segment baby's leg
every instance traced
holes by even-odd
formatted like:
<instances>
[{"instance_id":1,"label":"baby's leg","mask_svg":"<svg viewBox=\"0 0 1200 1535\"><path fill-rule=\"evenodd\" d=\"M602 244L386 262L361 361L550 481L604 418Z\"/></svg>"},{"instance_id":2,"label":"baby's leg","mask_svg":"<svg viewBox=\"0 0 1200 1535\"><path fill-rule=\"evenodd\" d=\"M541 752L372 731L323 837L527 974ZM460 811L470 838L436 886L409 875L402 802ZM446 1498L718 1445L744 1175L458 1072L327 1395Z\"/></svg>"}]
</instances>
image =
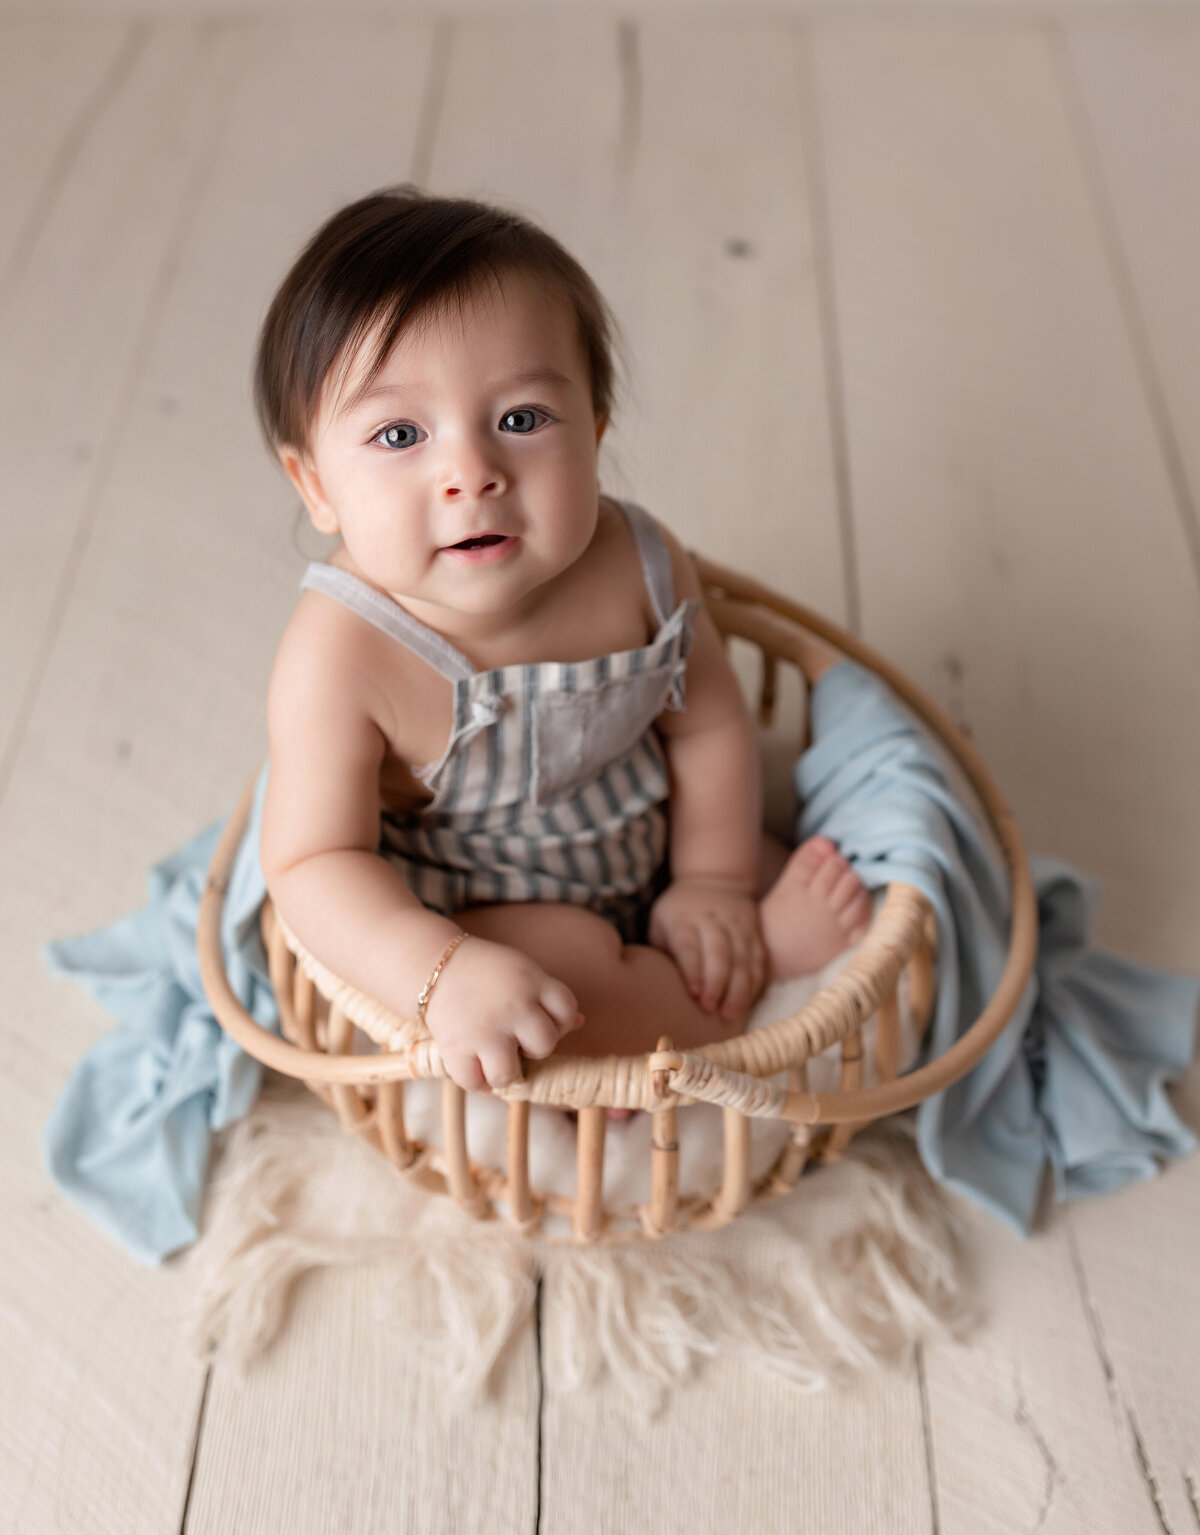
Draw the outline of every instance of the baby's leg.
<instances>
[{"instance_id":1,"label":"baby's leg","mask_svg":"<svg viewBox=\"0 0 1200 1535\"><path fill-rule=\"evenodd\" d=\"M704 1013L689 992L673 959L664 952L646 945L625 945L613 925L585 908L553 903L517 903L474 907L457 912L455 918L468 933L521 950L573 991L586 1021L583 1027L565 1038L559 1048L565 1053L590 1056L640 1054L654 1049L660 1036L667 1033L677 1048L691 1048L733 1035L739 1026L723 1021L718 1013Z\"/></svg>"},{"instance_id":2,"label":"baby's leg","mask_svg":"<svg viewBox=\"0 0 1200 1535\"><path fill-rule=\"evenodd\" d=\"M570 904L530 902L471 907L455 914L464 931L521 950L573 991L587 1022L563 1042L565 1052L588 1056L640 1054L654 1049L664 1033L677 1048L688 1049L726 1038L744 1026L744 1017L727 1023L717 1011L705 1013L690 993L672 956L649 945L625 945L614 927L596 914ZM759 875L760 918L772 981L814 972L863 935L869 925L871 909L867 892L828 838L812 837L793 851L774 838L763 837Z\"/></svg>"},{"instance_id":3,"label":"baby's leg","mask_svg":"<svg viewBox=\"0 0 1200 1535\"><path fill-rule=\"evenodd\" d=\"M728 1037L744 1025L744 1017L727 1023L718 1012L705 1013L691 994L672 956L649 945L625 945L613 925L586 909L567 904L530 902L471 907L455 914L464 931L521 950L573 991L587 1022L563 1042L566 1052L588 1056L638 1054L654 1049L660 1036L668 1034L677 1048L688 1049ZM765 838L759 878L768 887L759 904L771 981L814 972L865 933L871 914L869 895L829 839L814 836L793 851Z\"/></svg>"}]
</instances>

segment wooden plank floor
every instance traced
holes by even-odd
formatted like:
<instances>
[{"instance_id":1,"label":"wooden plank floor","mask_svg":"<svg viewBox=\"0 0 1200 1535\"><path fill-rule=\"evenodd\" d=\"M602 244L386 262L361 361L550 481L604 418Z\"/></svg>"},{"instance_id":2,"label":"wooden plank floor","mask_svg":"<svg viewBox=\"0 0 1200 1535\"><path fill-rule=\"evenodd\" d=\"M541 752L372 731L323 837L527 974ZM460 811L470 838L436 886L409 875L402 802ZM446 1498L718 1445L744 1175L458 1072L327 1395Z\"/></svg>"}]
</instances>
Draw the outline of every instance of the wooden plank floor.
<instances>
[{"instance_id":1,"label":"wooden plank floor","mask_svg":"<svg viewBox=\"0 0 1200 1535\"><path fill-rule=\"evenodd\" d=\"M1170 1533L1200 1530L1200 1158L1112 1199L1047 1211L1025 1244L980 1215L968 1219L986 1315L976 1335L841 1393L799 1397L718 1360L646 1425L610 1386L561 1397L542 1391L536 1323L524 1330L490 1404L454 1418L437 1372L376 1341L368 1322L381 1276L329 1273L302 1288L287 1338L256 1374L199 1366L181 1346L179 1269L142 1270L52 1191L41 1167L40 1128L71 1067L108 1020L40 969L38 943L110 922L141 902L146 868L228 807L262 751L264 680L310 544L255 436L246 385L255 329L270 291L308 230L350 196L405 178L509 201L541 218L593 271L627 330L631 382L605 446L604 483L653 507L691 546L750 571L862 631L946 706L981 745L1036 851L1055 853L1102 878L1101 941L1134 957L1193 971L1200 965L1200 9L1184 8L606 7L270 7L217 12L0 9L0 950L8 983L1 1049L0 1530L18 1532L541 1531L703 1530ZM1193 1071L1179 1102L1200 1125L1200 1075Z\"/></svg>"}]
</instances>

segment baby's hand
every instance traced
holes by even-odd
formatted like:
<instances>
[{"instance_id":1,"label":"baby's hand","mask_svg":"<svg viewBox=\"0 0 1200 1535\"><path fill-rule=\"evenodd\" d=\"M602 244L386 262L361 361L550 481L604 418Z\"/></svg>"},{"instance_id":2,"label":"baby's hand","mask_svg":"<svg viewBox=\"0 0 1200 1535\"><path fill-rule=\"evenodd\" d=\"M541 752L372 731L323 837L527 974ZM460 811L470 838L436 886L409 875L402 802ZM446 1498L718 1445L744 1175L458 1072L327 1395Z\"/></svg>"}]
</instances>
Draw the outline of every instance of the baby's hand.
<instances>
[{"instance_id":1,"label":"baby's hand","mask_svg":"<svg viewBox=\"0 0 1200 1535\"><path fill-rule=\"evenodd\" d=\"M766 979L767 959L760 928L757 904L749 894L716 881L685 879L671 883L650 909L649 942L672 955L703 1011L712 1012L721 1004L721 1015L727 1022L737 1021L758 996Z\"/></svg>"},{"instance_id":2,"label":"baby's hand","mask_svg":"<svg viewBox=\"0 0 1200 1535\"><path fill-rule=\"evenodd\" d=\"M466 1090L506 1086L521 1078L519 1051L532 1058L548 1057L563 1036L584 1023L574 994L562 983L549 976L533 960L516 949L471 935L452 953L427 1005L425 1018L450 1078Z\"/></svg>"}]
</instances>

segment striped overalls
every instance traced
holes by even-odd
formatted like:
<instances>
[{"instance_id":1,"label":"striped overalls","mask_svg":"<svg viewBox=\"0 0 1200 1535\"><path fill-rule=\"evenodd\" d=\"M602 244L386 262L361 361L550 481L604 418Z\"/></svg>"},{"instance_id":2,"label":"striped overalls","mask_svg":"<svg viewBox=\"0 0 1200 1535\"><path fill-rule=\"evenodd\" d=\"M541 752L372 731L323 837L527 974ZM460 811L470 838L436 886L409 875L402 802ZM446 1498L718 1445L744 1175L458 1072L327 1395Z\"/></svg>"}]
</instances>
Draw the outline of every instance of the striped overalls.
<instances>
[{"instance_id":1,"label":"striped overalls","mask_svg":"<svg viewBox=\"0 0 1200 1535\"><path fill-rule=\"evenodd\" d=\"M389 598L348 573L324 563L311 563L301 584L334 598L420 656L453 684L453 727L442 757L413 774L435 792L432 802L409 812L384 811L380 852L399 870L422 904L447 914L471 904L549 900L585 906L614 922L626 942L644 941L649 908L666 883L668 777L665 751L652 723L664 708L684 708L684 679L698 599L675 603L669 553L653 518L632 503L619 503L634 533L645 581L660 627L649 645L584 661L517 664L480 673L446 641Z\"/></svg>"}]
</instances>

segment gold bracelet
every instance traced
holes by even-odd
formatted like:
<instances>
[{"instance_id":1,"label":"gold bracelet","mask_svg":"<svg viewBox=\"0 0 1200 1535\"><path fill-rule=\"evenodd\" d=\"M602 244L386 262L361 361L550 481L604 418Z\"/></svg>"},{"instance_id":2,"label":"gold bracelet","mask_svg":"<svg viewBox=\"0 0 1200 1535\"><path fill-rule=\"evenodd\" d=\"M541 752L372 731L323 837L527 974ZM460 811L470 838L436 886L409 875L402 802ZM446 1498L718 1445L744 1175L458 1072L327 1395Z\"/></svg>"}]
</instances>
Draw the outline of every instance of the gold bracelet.
<instances>
[{"instance_id":1,"label":"gold bracelet","mask_svg":"<svg viewBox=\"0 0 1200 1535\"><path fill-rule=\"evenodd\" d=\"M436 984L448 960L461 943L469 936L466 932L460 931L447 946L431 973L418 997L417 1006L417 1021L422 1028L426 1027L426 1009Z\"/></svg>"}]
</instances>

